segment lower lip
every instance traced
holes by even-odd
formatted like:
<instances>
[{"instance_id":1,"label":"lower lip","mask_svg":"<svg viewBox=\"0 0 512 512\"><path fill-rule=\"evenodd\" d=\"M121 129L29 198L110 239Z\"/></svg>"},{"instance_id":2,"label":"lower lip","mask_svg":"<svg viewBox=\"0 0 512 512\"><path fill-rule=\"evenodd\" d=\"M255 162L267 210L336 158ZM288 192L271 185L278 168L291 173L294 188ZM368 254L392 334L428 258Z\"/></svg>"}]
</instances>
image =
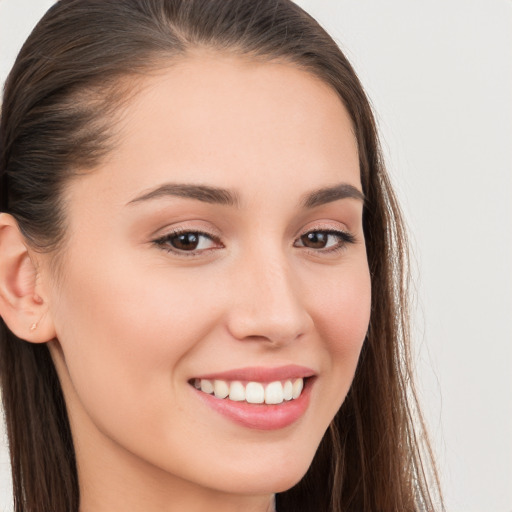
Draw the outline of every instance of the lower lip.
<instances>
[{"instance_id":1,"label":"lower lip","mask_svg":"<svg viewBox=\"0 0 512 512\"><path fill-rule=\"evenodd\" d=\"M260 430L275 430L284 428L296 422L305 412L308 407L313 379L309 377L304 384L304 388L300 396L296 399L285 401L280 404L251 404L244 401L238 402L227 399L220 399L196 389L192 388L197 394L199 398L210 407L219 413L238 424L248 428Z\"/></svg>"}]
</instances>

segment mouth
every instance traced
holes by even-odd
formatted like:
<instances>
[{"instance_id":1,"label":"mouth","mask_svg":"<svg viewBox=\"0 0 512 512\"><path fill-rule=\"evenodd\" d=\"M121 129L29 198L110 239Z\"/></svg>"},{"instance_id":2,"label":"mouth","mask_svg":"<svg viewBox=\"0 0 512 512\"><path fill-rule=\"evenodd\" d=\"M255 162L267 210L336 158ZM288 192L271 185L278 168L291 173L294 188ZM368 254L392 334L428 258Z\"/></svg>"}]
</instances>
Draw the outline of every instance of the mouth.
<instances>
[{"instance_id":1,"label":"mouth","mask_svg":"<svg viewBox=\"0 0 512 512\"><path fill-rule=\"evenodd\" d=\"M307 410L312 387L316 377L312 370L296 366L289 366L276 369L250 368L190 379L189 383L198 398L217 412L238 424L251 429L268 430L280 429L290 425L300 419Z\"/></svg>"},{"instance_id":2,"label":"mouth","mask_svg":"<svg viewBox=\"0 0 512 512\"><path fill-rule=\"evenodd\" d=\"M219 399L224 399L236 402L245 402L251 404L262 404L273 405L280 404L284 402L298 399L301 395L304 388L304 378L297 378L295 379L287 379L283 381L274 381L269 383L265 383L253 381L245 382L236 380L231 382L226 380L217 379L213 380L205 379L194 379L194 387L203 393L214 396Z\"/></svg>"}]
</instances>

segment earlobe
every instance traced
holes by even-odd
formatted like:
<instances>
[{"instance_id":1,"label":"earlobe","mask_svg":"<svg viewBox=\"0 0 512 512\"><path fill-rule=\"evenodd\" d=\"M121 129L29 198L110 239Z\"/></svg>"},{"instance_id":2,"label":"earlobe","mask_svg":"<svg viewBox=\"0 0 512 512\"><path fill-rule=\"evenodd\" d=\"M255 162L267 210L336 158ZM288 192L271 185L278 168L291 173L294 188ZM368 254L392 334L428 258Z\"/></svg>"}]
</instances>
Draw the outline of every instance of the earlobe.
<instances>
[{"instance_id":1,"label":"earlobe","mask_svg":"<svg viewBox=\"0 0 512 512\"><path fill-rule=\"evenodd\" d=\"M38 277L37 270L30 256L28 247L15 219L10 214L0 213L0 315L8 327L16 336L29 342L42 343L54 338L55 334L52 321L48 314L47 304L38 289Z\"/></svg>"}]
</instances>

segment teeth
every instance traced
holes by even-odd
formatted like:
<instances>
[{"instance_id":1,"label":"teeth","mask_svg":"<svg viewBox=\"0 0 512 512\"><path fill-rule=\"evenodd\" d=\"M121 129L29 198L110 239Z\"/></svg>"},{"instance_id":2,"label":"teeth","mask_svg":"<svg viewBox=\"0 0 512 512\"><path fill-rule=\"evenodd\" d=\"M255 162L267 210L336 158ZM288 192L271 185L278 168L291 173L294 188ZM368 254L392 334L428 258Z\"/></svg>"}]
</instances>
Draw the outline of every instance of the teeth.
<instances>
[{"instance_id":1,"label":"teeth","mask_svg":"<svg viewBox=\"0 0 512 512\"><path fill-rule=\"evenodd\" d=\"M230 386L229 399L233 401L245 401L245 388L242 383L241 383L237 381L233 381Z\"/></svg>"},{"instance_id":2,"label":"teeth","mask_svg":"<svg viewBox=\"0 0 512 512\"><path fill-rule=\"evenodd\" d=\"M283 394L283 388L282 383L278 381L268 384L265 390L265 404L277 404L282 403L284 399Z\"/></svg>"},{"instance_id":3,"label":"teeth","mask_svg":"<svg viewBox=\"0 0 512 512\"><path fill-rule=\"evenodd\" d=\"M210 394L214 392L214 388L213 384L210 380L204 379L202 379L200 383L200 387L201 391L206 392L204 393Z\"/></svg>"},{"instance_id":4,"label":"teeth","mask_svg":"<svg viewBox=\"0 0 512 512\"><path fill-rule=\"evenodd\" d=\"M293 397L293 386L291 381L287 380L283 388L283 394L284 400L290 401Z\"/></svg>"},{"instance_id":5,"label":"teeth","mask_svg":"<svg viewBox=\"0 0 512 512\"><path fill-rule=\"evenodd\" d=\"M283 402L298 398L302 393L304 381L301 377L294 380L276 381L265 385L258 382L249 382L245 385L239 381L230 382L222 380L194 379L193 385L196 389L200 389L204 393L211 394L220 399L228 399L234 401L244 401L254 404L279 404Z\"/></svg>"},{"instance_id":6,"label":"teeth","mask_svg":"<svg viewBox=\"0 0 512 512\"><path fill-rule=\"evenodd\" d=\"M265 391L263 385L257 382L249 382L246 386L246 401L249 403L259 404L264 402L265 395Z\"/></svg>"},{"instance_id":7,"label":"teeth","mask_svg":"<svg viewBox=\"0 0 512 512\"><path fill-rule=\"evenodd\" d=\"M217 398L226 398L229 394L230 390L228 385L225 381L219 380L215 380L214 383L214 393Z\"/></svg>"},{"instance_id":8,"label":"teeth","mask_svg":"<svg viewBox=\"0 0 512 512\"><path fill-rule=\"evenodd\" d=\"M295 399L299 397L303 389L303 379L296 379L293 383L292 394L292 398Z\"/></svg>"}]
</instances>

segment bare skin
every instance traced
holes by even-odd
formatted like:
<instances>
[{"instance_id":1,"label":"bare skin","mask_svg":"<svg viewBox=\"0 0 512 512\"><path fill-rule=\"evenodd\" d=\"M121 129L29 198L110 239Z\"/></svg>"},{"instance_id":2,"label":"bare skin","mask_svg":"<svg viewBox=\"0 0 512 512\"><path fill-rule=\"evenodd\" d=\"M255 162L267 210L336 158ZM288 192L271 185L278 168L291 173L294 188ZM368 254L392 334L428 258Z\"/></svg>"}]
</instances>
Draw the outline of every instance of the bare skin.
<instances>
[{"instance_id":1,"label":"bare skin","mask_svg":"<svg viewBox=\"0 0 512 512\"><path fill-rule=\"evenodd\" d=\"M66 192L69 231L58 281L52 273L49 255L32 255L37 262L37 292L47 309L32 341L48 341L63 386L77 453L81 495L81 512L183 512L267 512L273 510L273 495L296 484L307 470L322 437L350 387L368 324L370 312L370 282L362 224L362 206L357 147L348 114L336 94L324 83L289 64L255 62L238 58L204 53L196 55L148 79L141 90L129 103L118 127L119 144L99 168L71 182ZM309 402L298 418L284 427L262 429L240 424L207 405L193 383L198 377L249 367L276 369L290 364L310 368ZM223 192L206 199L204 186ZM331 195L320 192L330 187Z\"/></svg>"}]
</instances>

